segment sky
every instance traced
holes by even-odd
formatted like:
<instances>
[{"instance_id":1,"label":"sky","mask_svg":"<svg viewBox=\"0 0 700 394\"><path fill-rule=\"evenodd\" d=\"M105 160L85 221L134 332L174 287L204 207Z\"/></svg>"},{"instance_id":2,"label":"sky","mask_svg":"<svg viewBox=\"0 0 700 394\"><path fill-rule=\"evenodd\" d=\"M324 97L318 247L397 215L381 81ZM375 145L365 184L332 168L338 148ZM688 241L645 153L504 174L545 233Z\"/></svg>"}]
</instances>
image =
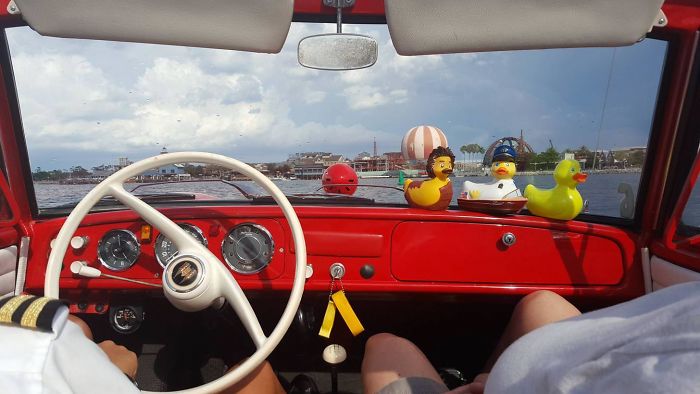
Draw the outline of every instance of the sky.
<instances>
[{"instance_id":1,"label":"sky","mask_svg":"<svg viewBox=\"0 0 700 394\"><path fill-rule=\"evenodd\" d=\"M539 152L549 147L549 139L558 150L580 147L607 149L647 145L667 43L649 38L631 47L562 49L405 57L397 55L385 25L347 25L343 31L372 35L379 43L378 63L367 69L341 72L313 70L299 66L295 53L299 40L307 35L334 32L336 25L293 23L283 49L278 55L197 48L42 37L27 27L8 29L7 33L32 169L66 169L78 165L88 168L102 164L115 164L120 156L134 161L157 154L164 146L170 151L196 150L220 153L247 162L281 162L294 152L319 151L338 153L353 159L359 152L372 152L374 139L380 152L400 151L402 137L415 125L432 125L442 129L458 158L461 145L476 143L486 147L497 138L521 134Z\"/></svg>"}]
</instances>

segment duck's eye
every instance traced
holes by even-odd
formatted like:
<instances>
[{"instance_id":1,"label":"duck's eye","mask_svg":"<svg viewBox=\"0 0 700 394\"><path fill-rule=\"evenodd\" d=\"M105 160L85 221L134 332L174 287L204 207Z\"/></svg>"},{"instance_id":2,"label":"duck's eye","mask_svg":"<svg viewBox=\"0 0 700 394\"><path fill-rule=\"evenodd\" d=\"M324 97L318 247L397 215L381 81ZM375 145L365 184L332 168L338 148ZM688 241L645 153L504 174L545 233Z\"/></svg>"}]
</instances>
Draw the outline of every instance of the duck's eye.
<instances>
[{"instance_id":1,"label":"duck's eye","mask_svg":"<svg viewBox=\"0 0 700 394\"><path fill-rule=\"evenodd\" d=\"M574 173L575 172L576 172L574 168L571 168L570 172Z\"/></svg>"},{"instance_id":2,"label":"duck's eye","mask_svg":"<svg viewBox=\"0 0 700 394\"><path fill-rule=\"evenodd\" d=\"M443 168L445 167L445 164L444 163L440 163L440 167Z\"/></svg>"}]
</instances>

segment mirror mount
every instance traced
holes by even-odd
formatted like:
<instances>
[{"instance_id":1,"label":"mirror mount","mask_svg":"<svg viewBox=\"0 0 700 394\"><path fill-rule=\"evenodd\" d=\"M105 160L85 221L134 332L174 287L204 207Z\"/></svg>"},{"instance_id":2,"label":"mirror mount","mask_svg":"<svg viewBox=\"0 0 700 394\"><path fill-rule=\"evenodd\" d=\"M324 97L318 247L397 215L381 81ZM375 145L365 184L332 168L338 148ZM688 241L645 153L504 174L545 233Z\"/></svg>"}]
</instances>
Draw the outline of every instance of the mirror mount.
<instances>
[{"instance_id":1,"label":"mirror mount","mask_svg":"<svg viewBox=\"0 0 700 394\"><path fill-rule=\"evenodd\" d=\"M355 0L323 0L324 6L336 9L336 14L337 22L336 20L337 28L336 34L342 34L342 9L350 7L355 4Z\"/></svg>"}]
</instances>

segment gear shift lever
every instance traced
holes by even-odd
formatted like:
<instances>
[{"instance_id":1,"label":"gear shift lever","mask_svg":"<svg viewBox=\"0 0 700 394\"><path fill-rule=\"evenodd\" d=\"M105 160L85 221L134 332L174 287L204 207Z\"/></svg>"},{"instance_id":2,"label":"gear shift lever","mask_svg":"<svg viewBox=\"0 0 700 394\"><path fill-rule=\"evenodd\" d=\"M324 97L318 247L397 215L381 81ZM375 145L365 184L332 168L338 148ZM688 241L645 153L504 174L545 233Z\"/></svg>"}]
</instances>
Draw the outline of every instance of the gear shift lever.
<instances>
[{"instance_id":1,"label":"gear shift lever","mask_svg":"<svg viewBox=\"0 0 700 394\"><path fill-rule=\"evenodd\" d=\"M323 360L329 364L331 368L331 376L332 394L337 394L338 390L338 376L337 365L345 361L347 357L347 353L343 346L336 344L331 344L324 349L322 356Z\"/></svg>"}]
</instances>

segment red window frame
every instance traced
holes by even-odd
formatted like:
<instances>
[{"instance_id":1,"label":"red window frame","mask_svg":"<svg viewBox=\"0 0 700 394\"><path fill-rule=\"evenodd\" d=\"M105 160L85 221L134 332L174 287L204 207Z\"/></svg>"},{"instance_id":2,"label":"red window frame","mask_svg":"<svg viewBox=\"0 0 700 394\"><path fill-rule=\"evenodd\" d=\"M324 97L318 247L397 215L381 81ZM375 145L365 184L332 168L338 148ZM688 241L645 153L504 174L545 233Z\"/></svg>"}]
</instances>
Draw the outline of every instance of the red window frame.
<instances>
[{"instance_id":1,"label":"red window frame","mask_svg":"<svg viewBox=\"0 0 700 394\"><path fill-rule=\"evenodd\" d=\"M677 201L672 214L665 229L662 241L664 246L670 250L677 251L683 250L686 251L700 253L700 234L687 237L677 237L677 229L691 194L700 176L700 154L697 153L692 168Z\"/></svg>"}]
</instances>

